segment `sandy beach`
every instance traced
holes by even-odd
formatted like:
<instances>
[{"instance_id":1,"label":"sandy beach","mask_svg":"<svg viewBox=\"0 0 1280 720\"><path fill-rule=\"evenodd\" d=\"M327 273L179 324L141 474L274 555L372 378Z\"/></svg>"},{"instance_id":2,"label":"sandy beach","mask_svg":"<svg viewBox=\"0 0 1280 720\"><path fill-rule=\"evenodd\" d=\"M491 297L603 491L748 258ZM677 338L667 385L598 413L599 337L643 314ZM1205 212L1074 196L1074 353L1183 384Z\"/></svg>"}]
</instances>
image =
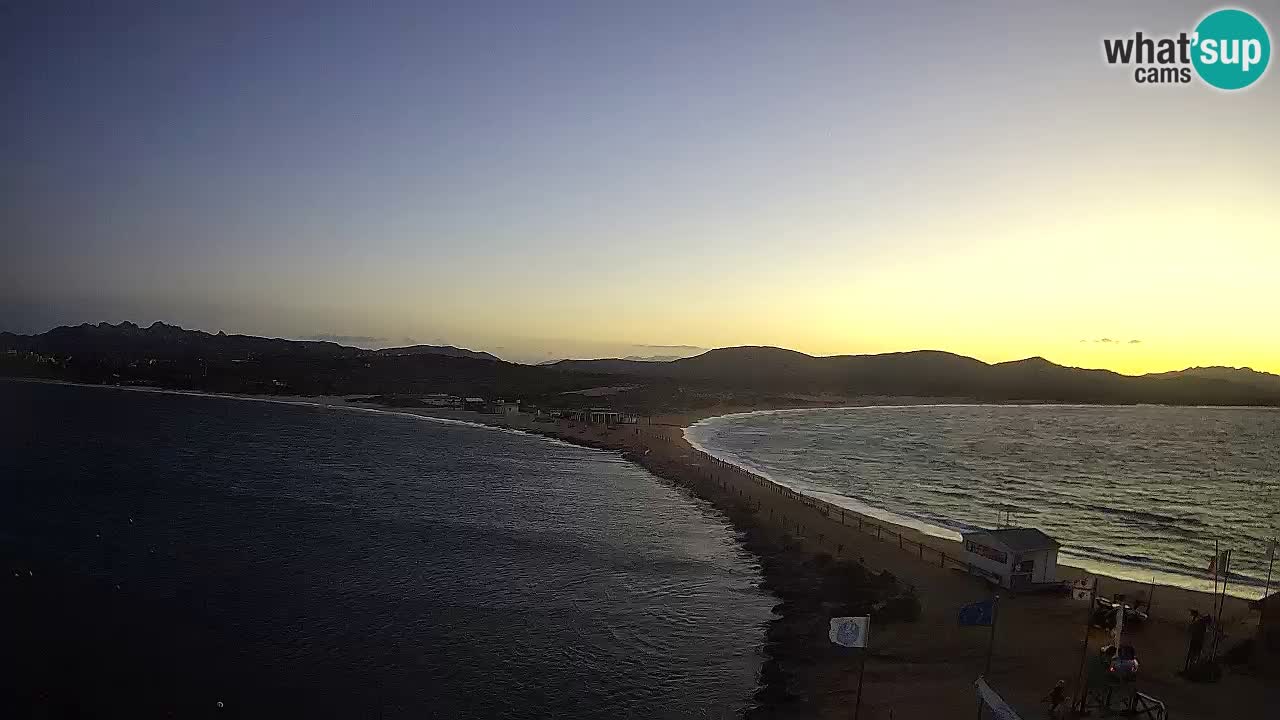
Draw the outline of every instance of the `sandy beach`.
<instances>
[{"instance_id":1,"label":"sandy beach","mask_svg":"<svg viewBox=\"0 0 1280 720\"><path fill-rule=\"evenodd\" d=\"M701 419L752 408L716 408L703 412L652 418L650 423L609 427L564 421L535 422L530 415L497 416L465 411L384 407L337 397L247 397L243 399L420 416L530 432L577 444L618 452L657 475L710 502L736 525L747 548L760 555L766 587L781 599L764 645L767 656L753 717L849 717L856 694L858 660L833 649L827 638L827 621L836 611L825 588L831 562L860 566L873 575L887 573L913 590L920 607L918 619L873 625L860 717L906 719L972 716L976 707L973 683L983 671L991 634L987 627L959 627L956 616L962 605L990 597L988 584L962 570L960 544L848 510L833 509L703 453L686 442L683 429ZM1109 632L1085 629L1089 603L1060 596L1002 594L988 680L1024 717L1043 716L1048 706L1040 701L1059 679L1066 681L1068 693L1075 693L1082 660L1110 641ZM1280 705L1280 683L1251 674L1246 667L1227 667L1219 683L1193 683L1180 677L1188 642L1188 610L1207 612L1213 601L1207 593L1157 585L1152 619L1125 636L1138 650L1143 669L1136 689L1163 701L1174 718L1265 717ZM1258 617L1246 601L1229 596L1224 610L1225 650L1256 631ZM1144 598L1151 588L1141 583L1100 576L1099 594ZM1069 580L1085 575L1083 570L1060 564L1059 577Z\"/></svg>"}]
</instances>

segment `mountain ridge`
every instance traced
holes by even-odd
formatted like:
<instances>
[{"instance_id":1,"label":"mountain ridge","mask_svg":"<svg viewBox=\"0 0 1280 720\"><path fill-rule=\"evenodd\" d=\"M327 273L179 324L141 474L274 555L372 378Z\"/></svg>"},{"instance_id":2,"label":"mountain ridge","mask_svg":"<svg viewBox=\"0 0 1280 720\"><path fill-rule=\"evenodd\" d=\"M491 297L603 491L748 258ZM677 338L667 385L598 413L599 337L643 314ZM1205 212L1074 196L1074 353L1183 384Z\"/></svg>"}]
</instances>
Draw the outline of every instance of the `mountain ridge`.
<instances>
[{"instance_id":1,"label":"mountain ridge","mask_svg":"<svg viewBox=\"0 0 1280 720\"><path fill-rule=\"evenodd\" d=\"M510 364L490 354L447 346L422 345L374 350L351 347L324 340L293 340L191 330L159 322L144 328L131 322L60 326L40 335L0 334L0 374L139 384L152 383L194 388L216 382L220 388L293 388L326 393L357 392L404 394L444 391L479 395L480 388L501 388L502 397L605 386L635 386L630 403L668 407L754 398L891 396L948 398L990 402L1061 402L1068 403L1218 405L1280 405L1280 376L1239 368L1214 367L1132 376L1108 370L1065 367L1038 356L993 364L947 351L921 350L877 354L817 356L773 346L743 346L713 349L695 356L665 361L629 359L565 360L543 365Z\"/></svg>"},{"instance_id":2,"label":"mountain ridge","mask_svg":"<svg viewBox=\"0 0 1280 720\"><path fill-rule=\"evenodd\" d=\"M149 357L169 357L191 355L216 358L300 353L313 356L354 357L368 354L390 356L431 354L499 362L499 358L491 354L452 346L418 345L373 350L340 344L329 340L304 340L267 337L190 329L157 321L145 328L128 320L115 324L101 322L96 324L84 323L73 326L59 326L40 334L24 335L0 331L0 350L17 350L58 355L65 355L84 351L107 354L132 354L147 353Z\"/></svg>"}]
</instances>

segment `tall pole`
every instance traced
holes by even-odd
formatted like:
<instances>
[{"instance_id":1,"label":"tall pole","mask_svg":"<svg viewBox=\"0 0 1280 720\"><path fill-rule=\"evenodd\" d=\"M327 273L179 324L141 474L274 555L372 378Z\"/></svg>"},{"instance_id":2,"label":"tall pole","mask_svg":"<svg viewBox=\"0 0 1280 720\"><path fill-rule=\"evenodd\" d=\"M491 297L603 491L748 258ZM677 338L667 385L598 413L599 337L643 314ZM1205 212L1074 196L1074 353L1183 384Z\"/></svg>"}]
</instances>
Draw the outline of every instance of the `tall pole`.
<instances>
[{"instance_id":1,"label":"tall pole","mask_svg":"<svg viewBox=\"0 0 1280 720\"><path fill-rule=\"evenodd\" d=\"M1085 632L1082 644L1081 657L1075 685L1075 690L1080 693L1077 705L1078 710L1082 712L1086 697L1086 693L1081 685L1086 661L1089 637L1099 581L1097 576L1094 576L1094 582L1090 594L1089 604L1086 614Z\"/></svg>"},{"instance_id":2,"label":"tall pole","mask_svg":"<svg viewBox=\"0 0 1280 720\"><path fill-rule=\"evenodd\" d=\"M1211 565L1213 569L1214 577L1213 576L1214 587L1210 612L1210 617L1214 617L1216 612L1218 589L1218 577L1220 556L1219 541L1215 538L1215 551ZM1216 624L1213 629L1216 634Z\"/></svg>"},{"instance_id":3,"label":"tall pole","mask_svg":"<svg viewBox=\"0 0 1280 720\"><path fill-rule=\"evenodd\" d=\"M984 672L984 676L989 675L990 671L998 617L998 606L999 596L998 592L994 592L992 600L992 618L988 649L986 657Z\"/></svg>"},{"instance_id":4,"label":"tall pole","mask_svg":"<svg viewBox=\"0 0 1280 720\"><path fill-rule=\"evenodd\" d=\"M867 621L865 632L865 640L861 655L862 655L857 691L854 714L854 720L858 719L859 715L867 655L869 651L870 639L871 623Z\"/></svg>"},{"instance_id":5,"label":"tall pole","mask_svg":"<svg viewBox=\"0 0 1280 720\"><path fill-rule=\"evenodd\" d=\"M1272 538L1267 540L1267 584L1262 585L1262 600L1266 600L1268 594L1271 594L1271 569L1276 567L1276 548L1277 538Z\"/></svg>"},{"instance_id":6,"label":"tall pole","mask_svg":"<svg viewBox=\"0 0 1280 720\"><path fill-rule=\"evenodd\" d=\"M1214 624L1214 639L1211 659L1216 660L1219 643L1222 636L1221 619L1224 606L1227 587L1229 569L1232 550L1228 549L1225 553L1225 557L1222 570L1223 578L1221 600L1218 606L1217 615Z\"/></svg>"},{"instance_id":7,"label":"tall pole","mask_svg":"<svg viewBox=\"0 0 1280 720\"><path fill-rule=\"evenodd\" d=\"M990 670L998 617L998 604L999 596L998 591L993 591L992 600L992 608L991 629L983 676L984 678L990 674ZM983 697L979 696L977 706L977 720L981 720L984 703Z\"/></svg>"},{"instance_id":8,"label":"tall pole","mask_svg":"<svg viewBox=\"0 0 1280 720\"><path fill-rule=\"evenodd\" d=\"M1273 537L1270 541L1269 552L1268 551L1269 559L1268 570L1265 583L1263 597L1264 601L1270 593L1270 586L1277 548L1277 539Z\"/></svg>"}]
</instances>

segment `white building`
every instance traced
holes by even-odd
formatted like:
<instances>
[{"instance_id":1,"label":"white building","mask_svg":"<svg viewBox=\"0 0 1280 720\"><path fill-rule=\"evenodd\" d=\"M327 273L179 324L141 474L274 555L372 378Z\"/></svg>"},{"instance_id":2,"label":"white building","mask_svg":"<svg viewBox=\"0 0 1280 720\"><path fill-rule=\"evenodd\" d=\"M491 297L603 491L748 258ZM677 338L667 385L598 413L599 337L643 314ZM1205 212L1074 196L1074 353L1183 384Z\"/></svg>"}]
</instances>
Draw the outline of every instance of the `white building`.
<instances>
[{"instance_id":1,"label":"white building","mask_svg":"<svg viewBox=\"0 0 1280 720\"><path fill-rule=\"evenodd\" d=\"M972 573L984 576L1002 587L1014 590L1030 590L1036 587L1056 583L1056 567L1059 542L1036 528L1007 528L995 530L980 530L962 534L966 560Z\"/></svg>"},{"instance_id":2,"label":"white building","mask_svg":"<svg viewBox=\"0 0 1280 720\"><path fill-rule=\"evenodd\" d=\"M500 399L493 402L491 406L491 413L499 415L508 416L520 413L520 405L519 401L504 401Z\"/></svg>"},{"instance_id":3,"label":"white building","mask_svg":"<svg viewBox=\"0 0 1280 720\"><path fill-rule=\"evenodd\" d=\"M574 418L581 422L597 424L614 425L619 422L621 415L619 412L606 408L593 408L589 409L576 411Z\"/></svg>"}]
</instances>

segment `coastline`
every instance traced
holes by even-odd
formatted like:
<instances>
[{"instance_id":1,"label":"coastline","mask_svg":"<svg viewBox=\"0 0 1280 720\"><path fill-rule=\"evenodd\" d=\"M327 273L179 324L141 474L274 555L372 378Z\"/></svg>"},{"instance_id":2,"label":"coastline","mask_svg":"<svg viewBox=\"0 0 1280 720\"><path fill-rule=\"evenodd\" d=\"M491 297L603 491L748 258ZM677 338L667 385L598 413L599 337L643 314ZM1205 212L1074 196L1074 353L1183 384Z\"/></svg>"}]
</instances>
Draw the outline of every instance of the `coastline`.
<instances>
[{"instance_id":1,"label":"coastline","mask_svg":"<svg viewBox=\"0 0 1280 720\"><path fill-rule=\"evenodd\" d=\"M683 430L697 420L756 408L712 408L699 412L655 418L656 424L607 428L566 422L534 423L527 417L510 419L470 412L414 408L393 408L332 397L269 397L91 385L85 386L382 412L541 435L559 441L617 452L655 474L711 502L738 527L743 544L761 559L764 585L780 599L765 642L766 655L756 707L746 713L752 717L845 717L854 694L855 659L833 652L826 638L825 618L837 613L825 589L832 563L865 567L864 580L888 592L893 584L911 585L922 609L917 621L877 624L867 666L863 703L866 717L925 718L973 712L973 681L981 671L987 632L955 626L959 605L988 597L984 582L946 565L945 556L960 557L958 544L846 509L839 519L803 496L778 493L776 484L700 452L687 441ZM1001 603L1000 634L988 679L1013 704L1029 716L1040 711L1038 700L1059 679L1066 679L1071 691L1080 661L1086 614L1085 604L1058 597L1022 596ZM1229 670L1217 685L1192 685L1177 676L1185 650L1186 609L1210 604L1207 594L1158 585L1155 619L1134 635L1143 657L1142 690L1162 699L1181 717L1214 717L1230 713L1249 718L1280 701L1277 688L1266 688L1258 678ZM1250 619L1246 601L1229 598L1228 617L1244 611L1229 634L1228 644L1247 633ZM1103 580L1102 593L1146 591L1146 584ZM1097 630L1089 633L1089 648L1096 648L1108 636Z\"/></svg>"},{"instance_id":2,"label":"coastline","mask_svg":"<svg viewBox=\"0 0 1280 720\"><path fill-rule=\"evenodd\" d=\"M743 468L747 471L831 505L833 509L856 513L879 522L902 527L940 541L948 547L959 546L961 535L956 528L936 524L863 502L856 498L833 492L799 489L786 477L777 477L752 463L749 459L702 445L689 432L706 421L753 415L771 415L810 411L815 408L782 408L739 412L705 417L694 420L685 427L686 440L696 449ZM1205 577L1197 577L1163 567L1131 564L1075 554L1065 547L1060 553L1057 566L1073 580L1083 576L1098 576L1112 581L1154 590L1161 596L1167 591L1188 592L1198 595L1211 596L1212 579ZM1086 404L1026 403L1013 405L1005 403L935 403L931 402L895 405L850 405L820 409L828 410L898 409L912 407L1021 407L1050 409L1055 408L1108 408L1104 405ZM1263 582L1260 578L1242 578L1234 577L1227 591L1228 597L1250 602L1262 598ZM1214 406L1197 406L1197 409L1240 409Z\"/></svg>"}]
</instances>

